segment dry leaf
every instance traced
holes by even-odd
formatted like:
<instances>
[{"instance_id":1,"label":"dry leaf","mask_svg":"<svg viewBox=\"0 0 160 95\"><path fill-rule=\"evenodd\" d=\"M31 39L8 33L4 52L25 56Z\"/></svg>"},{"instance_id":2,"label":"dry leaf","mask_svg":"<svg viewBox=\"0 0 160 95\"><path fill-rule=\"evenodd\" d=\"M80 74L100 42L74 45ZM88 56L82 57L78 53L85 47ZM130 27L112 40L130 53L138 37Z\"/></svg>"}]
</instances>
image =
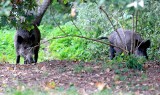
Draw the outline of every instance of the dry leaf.
<instances>
[{"instance_id":1,"label":"dry leaf","mask_svg":"<svg viewBox=\"0 0 160 95\"><path fill-rule=\"evenodd\" d=\"M25 87L23 86L17 86L17 90L22 91L26 90L25 89Z\"/></svg>"},{"instance_id":2,"label":"dry leaf","mask_svg":"<svg viewBox=\"0 0 160 95\"><path fill-rule=\"evenodd\" d=\"M107 67L106 72L110 72L110 68L108 68Z\"/></svg>"},{"instance_id":3,"label":"dry leaf","mask_svg":"<svg viewBox=\"0 0 160 95\"><path fill-rule=\"evenodd\" d=\"M144 64L143 66L145 70L149 68L151 66L148 64Z\"/></svg>"},{"instance_id":4,"label":"dry leaf","mask_svg":"<svg viewBox=\"0 0 160 95\"><path fill-rule=\"evenodd\" d=\"M53 81L49 81L51 82L46 82L46 87L51 88L49 89L54 89L56 87L56 83Z\"/></svg>"},{"instance_id":5,"label":"dry leaf","mask_svg":"<svg viewBox=\"0 0 160 95\"><path fill-rule=\"evenodd\" d=\"M11 70L10 71L15 69L12 67L7 67L7 70Z\"/></svg>"},{"instance_id":6,"label":"dry leaf","mask_svg":"<svg viewBox=\"0 0 160 95\"><path fill-rule=\"evenodd\" d=\"M102 82L97 82L95 85L99 91L102 91L105 87L106 84Z\"/></svg>"},{"instance_id":7,"label":"dry leaf","mask_svg":"<svg viewBox=\"0 0 160 95\"><path fill-rule=\"evenodd\" d=\"M115 84L120 84L122 82L120 81L115 81Z\"/></svg>"},{"instance_id":8,"label":"dry leaf","mask_svg":"<svg viewBox=\"0 0 160 95\"><path fill-rule=\"evenodd\" d=\"M93 86L95 84L92 82L88 83Z\"/></svg>"},{"instance_id":9,"label":"dry leaf","mask_svg":"<svg viewBox=\"0 0 160 95\"><path fill-rule=\"evenodd\" d=\"M106 85L107 90L108 89L110 89L112 88L108 85Z\"/></svg>"},{"instance_id":10,"label":"dry leaf","mask_svg":"<svg viewBox=\"0 0 160 95\"><path fill-rule=\"evenodd\" d=\"M42 66L40 70L45 71L47 71L46 66L43 66L43 68Z\"/></svg>"}]
</instances>

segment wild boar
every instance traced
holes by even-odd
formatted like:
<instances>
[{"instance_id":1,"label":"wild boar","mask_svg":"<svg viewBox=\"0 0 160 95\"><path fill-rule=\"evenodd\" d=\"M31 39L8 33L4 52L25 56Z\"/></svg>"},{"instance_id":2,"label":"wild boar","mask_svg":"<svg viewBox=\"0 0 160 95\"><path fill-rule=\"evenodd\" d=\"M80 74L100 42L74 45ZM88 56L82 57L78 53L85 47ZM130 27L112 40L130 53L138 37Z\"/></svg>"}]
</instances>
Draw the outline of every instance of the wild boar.
<instances>
[{"instance_id":1,"label":"wild boar","mask_svg":"<svg viewBox=\"0 0 160 95\"><path fill-rule=\"evenodd\" d=\"M16 64L19 64L20 60L20 56L22 56L24 59L24 64L27 64L36 63L38 59L38 54L40 46L40 41L41 35L39 30L37 26L35 24L34 27L32 30L28 31L26 29L22 29L22 28L17 30L15 35L14 44L16 51L16 56L17 54L16 60ZM34 55L34 59L33 57Z\"/></svg>"},{"instance_id":2,"label":"wild boar","mask_svg":"<svg viewBox=\"0 0 160 95\"><path fill-rule=\"evenodd\" d=\"M109 39L110 45L111 43L110 48L110 57L112 60L115 56L115 52L116 54L116 55L123 52L122 48L123 49L124 49L128 51L130 53L132 53L136 55L137 56L145 56L148 60L147 49L148 48L150 47L150 42L151 44L150 40L143 40L141 36L139 36L141 35L130 30L125 30L121 28L120 28L115 31L111 33L109 37L102 37L99 39Z\"/></svg>"}]
</instances>

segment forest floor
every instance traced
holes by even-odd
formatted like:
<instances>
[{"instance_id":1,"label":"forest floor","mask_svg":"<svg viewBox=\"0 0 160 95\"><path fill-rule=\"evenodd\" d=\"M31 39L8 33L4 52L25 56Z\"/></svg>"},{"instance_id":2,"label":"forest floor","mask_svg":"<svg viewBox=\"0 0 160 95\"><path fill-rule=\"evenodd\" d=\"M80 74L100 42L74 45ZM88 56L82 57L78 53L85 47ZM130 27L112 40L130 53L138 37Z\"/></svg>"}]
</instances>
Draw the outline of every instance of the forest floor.
<instances>
[{"instance_id":1,"label":"forest floor","mask_svg":"<svg viewBox=\"0 0 160 95\"><path fill-rule=\"evenodd\" d=\"M32 90L36 88L40 91L50 92L49 95L109 95L111 94L116 95L114 94L121 95L125 94L140 95L160 95L160 63L155 61L156 62L147 62L145 65L145 70L142 71L124 68L123 66L121 67L115 66L114 68L110 67L106 67L101 63L89 63L70 61L62 61L54 60L52 61L48 61L40 63L36 65L28 64L21 65L9 64L8 63L4 64L0 64L0 95L6 95L6 93L12 93L12 95L13 95L13 89L17 91L23 91L24 89L28 89ZM69 89L71 89L70 94L66 94ZM16 94L19 95L32 95L30 94ZM79 94L74 94L77 93Z\"/></svg>"}]
</instances>

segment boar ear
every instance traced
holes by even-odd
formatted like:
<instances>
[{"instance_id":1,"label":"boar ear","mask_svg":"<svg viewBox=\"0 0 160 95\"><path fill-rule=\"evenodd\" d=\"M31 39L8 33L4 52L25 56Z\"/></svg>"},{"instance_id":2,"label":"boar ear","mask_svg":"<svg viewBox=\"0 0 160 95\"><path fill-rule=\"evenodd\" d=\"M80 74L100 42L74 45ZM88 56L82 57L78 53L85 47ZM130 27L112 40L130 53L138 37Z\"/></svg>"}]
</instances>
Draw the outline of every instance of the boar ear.
<instances>
[{"instance_id":1,"label":"boar ear","mask_svg":"<svg viewBox=\"0 0 160 95\"><path fill-rule=\"evenodd\" d=\"M17 41L20 45L23 41L23 38L20 36L17 37Z\"/></svg>"},{"instance_id":2,"label":"boar ear","mask_svg":"<svg viewBox=\"0 0 160 95\"><path fill-rule=\"evenodd\" d=\"M30 36L31 41L35 41L35 36L33 35Z\"/></svg>"},{"instance_id":3,"label":"boar ear","mask_svg":"<svg viewBox=\"0 0 160 95\"><path fill-rule=\"evenodd\" d=\"M146 49L150 47L150 42L151 44L150 40L146 40L145 42L142 42L140 46L139 47L139 48Z\"/></svg>"}]
</instances>

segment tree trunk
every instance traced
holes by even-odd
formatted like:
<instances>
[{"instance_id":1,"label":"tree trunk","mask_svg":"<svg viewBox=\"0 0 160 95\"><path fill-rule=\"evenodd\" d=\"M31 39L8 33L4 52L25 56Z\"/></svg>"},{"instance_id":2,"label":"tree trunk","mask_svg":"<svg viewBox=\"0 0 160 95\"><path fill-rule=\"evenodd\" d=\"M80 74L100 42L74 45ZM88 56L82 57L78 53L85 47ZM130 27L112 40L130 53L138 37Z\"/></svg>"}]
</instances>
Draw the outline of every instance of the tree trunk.
<instances>
[{"instance_id":1,"label":"tree trunk","mask_svg":"<svg viewBox=\"0 0 160 95\"><path fill-rule=\"evenodd\" d=\"M42 4L40 4L40 1L42 0L37 0L39 4L38 5L37 15L33 23L38 26L40 25L42 19L44 14L46 11L48 7L52 2L54 0L43 0Z\"/></svg>"}]
</instances>

